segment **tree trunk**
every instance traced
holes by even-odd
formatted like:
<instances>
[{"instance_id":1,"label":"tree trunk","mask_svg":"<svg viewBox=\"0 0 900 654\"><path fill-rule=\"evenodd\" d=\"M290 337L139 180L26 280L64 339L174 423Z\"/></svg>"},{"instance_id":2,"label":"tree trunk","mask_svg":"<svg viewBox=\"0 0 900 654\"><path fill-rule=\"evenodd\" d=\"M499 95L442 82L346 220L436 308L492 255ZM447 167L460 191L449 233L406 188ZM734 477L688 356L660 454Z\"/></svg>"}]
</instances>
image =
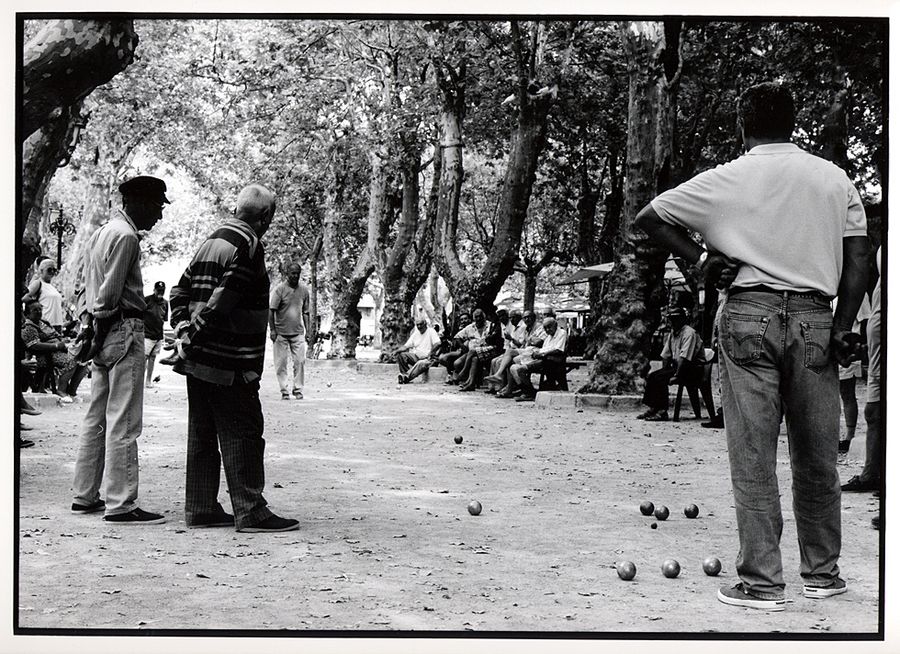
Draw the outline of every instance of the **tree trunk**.
<instances>
[{"instance_id":1,"label":"tree trunk","mask_svg":"<svg viewBox=\"0 0 900 654\"><path fill-rule=\"evenodd\" d=\"M323 238L321 232L316 238L309 257L310 265L310 314L312 324L307 326L307 342L310 347L308 351L312 353L312 347L315 343L317 339L319 330L318 309L318 262L322 252Z\"/></svg>"},{"instance_id":2,"label":"tree trunk","mask_svg":"<svg viewBox=\"0 0 900 654\"><path fill-rule=\"evenodd\" d=\"M524 280L523 311L534 311L538 275L539 271L529 267L522 272Z\"/></svg>"},{"instance_id":3,"label":"tree trunk","mask_svg":"<svg viewBox=\"0 0 900 654\"><path fill-rule=\"evenodd\" d=\"M642 231L634 229L633 221L637 214L656 194L667 151L662 125L670 125L670 86L661 65L666 45L663 23L635 21L623 24L623 35L629 75L629 91L624 214L617 241L616 264L607 278L601 318L595 334L597 353L588 382L578 391L621 394L636 393L643 387L639 372L647 360L653 333L658 323L659 308L665 300L662 282L666 253L653 246Z\"/></svg>"},{"instance_id":4,"label":"tree trunk","mask_svg":"<svg viewBox=\"0 0 900 654\"><path fill-rule=\"evenodd\" d=\"M21 250L20 268L16 279L27 282L23 277L32 264L41 253L40 231L39 227L43 212L41 208L46 189L61 160L65 154L73 117L80 108L80 104L72 110L68 108L60 113L59 117L46 123L43 127L26 140L23 145L21 205L16 233L20 234Z\"/></svg>"},{"instance_id":5,"label":"tree trunk","mask_svg":"<svg viewBox=\"0 0 900 654\"><path fill-rule=\"evenodd\" d=\"M105 21L64 19L50 23L25 45L23 57L23 96L20 115L21 124L19 140L23 141L55 115L83 99L96 87L106 83L132 62L138 39L133 27L133 20L113 20Z\"/></svg>"},{"instance_id":6,"label":"tree trunk","mask_svg":"<svg viewBox=\"0 0 900 654\"><path fill-rule=\"evenodd\" d=\"M427 242L428 230L419 230L419 169L421 156L418 150L408 151L401 163L402 193L401 218L397 227L395 241L386 259L382 274L384 285L384 310L381 317L381 333L382 337L380 361L396 362L396 351L405 341L413 325L411 306L417 292L423 282L428 269L425 265L432 258L427 253L431 248L431 243ZM410 257L415 244L417 253ZM428 261L419 261L420 256Z\"/></svg>"},{"instance_id":7,"label":"tree trunk","mask_svg":"<svg viewBox=\"0 0 900 654\"><path fill-rule=\"evenodd\" d=\"M360 333L361 314L358 305L368 279L375 267L368 248L364 248L346 281L341 281L339 277L331 277L333 315L331 331L332 336L328 358L354 359Z\"/></svg>"}]
</instances>

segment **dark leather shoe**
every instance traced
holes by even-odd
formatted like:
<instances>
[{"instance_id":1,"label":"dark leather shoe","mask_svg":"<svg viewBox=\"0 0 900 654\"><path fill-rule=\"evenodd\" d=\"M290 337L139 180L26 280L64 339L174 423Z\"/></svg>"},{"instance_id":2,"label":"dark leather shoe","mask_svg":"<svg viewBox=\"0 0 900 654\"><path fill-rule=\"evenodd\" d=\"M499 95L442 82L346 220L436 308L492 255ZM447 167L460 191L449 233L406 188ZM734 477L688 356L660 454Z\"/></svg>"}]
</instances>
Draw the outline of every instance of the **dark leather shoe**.
<instances>
[{"instance_id":1,"label":"dark leather shoe","mask_svg":"<svg viewBox=\"0 0 900 654\"><path fill-rule=\"evenodd\" d=\"M841 490L845 492L869 492L878 490L878 487L873 481L862 481L859 475L854 475L846 484L841 485Z\"/></svg>"},{"instance_id":2,"label":"dark leather shoe","mask_svg":"<svg viewBox=\"0 0 900 654\"><path fill-rule=\"evenodd\" d=\"M840 453L847 453L849 450L851 444L851 440L839 440L838 451Z\"/></svg>"}]
</instances>

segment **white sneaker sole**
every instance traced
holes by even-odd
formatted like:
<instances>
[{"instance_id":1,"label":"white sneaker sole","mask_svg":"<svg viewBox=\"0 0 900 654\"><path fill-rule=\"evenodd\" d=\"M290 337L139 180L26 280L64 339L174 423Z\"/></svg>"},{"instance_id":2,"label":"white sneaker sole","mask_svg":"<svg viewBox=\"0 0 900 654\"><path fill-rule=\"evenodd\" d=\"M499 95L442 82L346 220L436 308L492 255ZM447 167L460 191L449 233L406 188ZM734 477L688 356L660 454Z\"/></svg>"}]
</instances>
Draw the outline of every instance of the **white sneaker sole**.
<instances>
[{"instance_id":1,"label":"white sneaker sole","mask_svg":"<svg viewBox=\"0 0 900 654\"><path fill-rule=\"evenodd\" d=\"M803 591L804 597L814 599L822 599L842 594L847 592L848 588L846 585L841 588L823 588L804 586Z\"/></svg>"},{"instance_id":2,"label":"white sneaker sole","mask_svg":"<svg viewBox=\"0 0 900 654\"><path fill-rule=\"evenodd\" d=\"M275 529L268 528L249 527L236 530L241 533L278 533L299 530L299 524L288 527Z\"/></svg>"},{"instance_id":3,"label":"white sneaker sole","mask_svg":"<svg viewBox=\"0 0 900 654\"><path fill-rule=\"evenodd\" d=\"M737 606L771 612L780 612L785 610L785 600L769 600L746 598L748 599L741 599L731 598L718 591L717 597L720 602L733 606Z\"/></svg>"}]
</instances>

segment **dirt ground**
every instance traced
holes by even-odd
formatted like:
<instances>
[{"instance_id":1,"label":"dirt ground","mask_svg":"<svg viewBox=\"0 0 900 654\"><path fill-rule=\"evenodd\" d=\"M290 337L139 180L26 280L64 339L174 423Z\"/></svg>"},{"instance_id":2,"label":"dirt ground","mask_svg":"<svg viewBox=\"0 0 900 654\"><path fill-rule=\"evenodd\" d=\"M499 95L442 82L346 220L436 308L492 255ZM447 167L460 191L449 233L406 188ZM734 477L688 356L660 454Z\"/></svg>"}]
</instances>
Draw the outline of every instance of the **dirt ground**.
<instances>
[{"instance_id":1,"label":"dirt ground","mask_svg":"<svg viewBox=\"0 0 900 654\"><path fill-rule=\"evenodd\" d=\"M37 446L21 451L18 593L18 623L21 628L133 629L350 630L689 633L871 634L877 630L879 534L869 526L878 504L871 494L844 494L842 573L851 588L846 595L819 601L802 598L785 440L780 444L779 461L785 519L782 546L789 604L785 612L773 614L726 606L715 600L718 586L735 583L734 558L738 544L723 431L702 429L693 417L678 423L645 423L633 419L634 411L546 409L476 393L464 393L435 382L398 386L394 375L366 374L313 362L307 368L306 400L281 401L270 366L263 379L263 407L266 419L266 497L275 513L300 519L301 531L278 534L240 534L228 529L187 530L183 518L184 466L187 410L183 379L164 368L160 385L145 396L145 430L140 439L140 507L165 513L170 521L160 526L118 527L103 523L100 515L73 515L69 510L76 435L86 404L47 408L41 416L25 417ZM671 517L654 529L637 508L646 498L671 510ZM634 561L638 574L632 582L620 581L613 566L617 560ZM725 568L717 578L704 575L700 561L716 555ZM681 576L665 579L659 567L669 557L681 562ZM841 462L842 479L859 472L859 460ZM681 511L690 502L700 506L700 517L689 521ZM484 507L480 516L469 515L466 506L476 498ZM224 483L219 499L229 509Z\"/></svg>"}]
</instances>

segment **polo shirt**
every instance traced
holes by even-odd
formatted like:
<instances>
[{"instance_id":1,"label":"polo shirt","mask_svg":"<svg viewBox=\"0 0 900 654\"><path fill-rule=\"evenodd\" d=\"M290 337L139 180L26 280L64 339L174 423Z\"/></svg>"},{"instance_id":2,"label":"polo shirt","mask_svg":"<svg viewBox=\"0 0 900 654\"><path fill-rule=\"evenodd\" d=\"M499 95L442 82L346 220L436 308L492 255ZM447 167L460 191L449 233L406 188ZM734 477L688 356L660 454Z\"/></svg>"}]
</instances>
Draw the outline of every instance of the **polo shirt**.
<instances>
[{"instance_id":1,"label":"polo shirt","mask_svg":"<svg viewBox=\"0 0 900 654\"><path fill-rule=\"evenodd\" d=\"M837 295L843 260L843 237L866 236L866 217L859 194L844 172L832 163L808 153L789 142L759 145L737 159L700 174L650 201L652 208L662 220L700 233L709 248L742 262L733 286L765 285L777 290L816 291L832 298Z\"/></svg>"},{"instance_id":2,"label":"polo shirt","mask_svg":"<svg viewBox=\"0 0 900 654\"><path fill-rule=\"evenodd\" d=\"M566 331L558 327L552 336L545 332L543 344L541 346L539 351L542 353L546 353L555 350L565 353L567 337Z\"/></svg>"},{"instance_id":3,"label":"polo shirt","mask_svg":"<svg viewBox=\"0 0 900 654\"><path fill-rule=\"evenodd\" d=\"M292 287L285 281L275 286L270 296L269 303L270 310L274 312L274 324L276 334L284 336L306 336L306 317L310 312L309 290L302 282L298 282L297 287Z\"/></svg>"}]
</instances>

